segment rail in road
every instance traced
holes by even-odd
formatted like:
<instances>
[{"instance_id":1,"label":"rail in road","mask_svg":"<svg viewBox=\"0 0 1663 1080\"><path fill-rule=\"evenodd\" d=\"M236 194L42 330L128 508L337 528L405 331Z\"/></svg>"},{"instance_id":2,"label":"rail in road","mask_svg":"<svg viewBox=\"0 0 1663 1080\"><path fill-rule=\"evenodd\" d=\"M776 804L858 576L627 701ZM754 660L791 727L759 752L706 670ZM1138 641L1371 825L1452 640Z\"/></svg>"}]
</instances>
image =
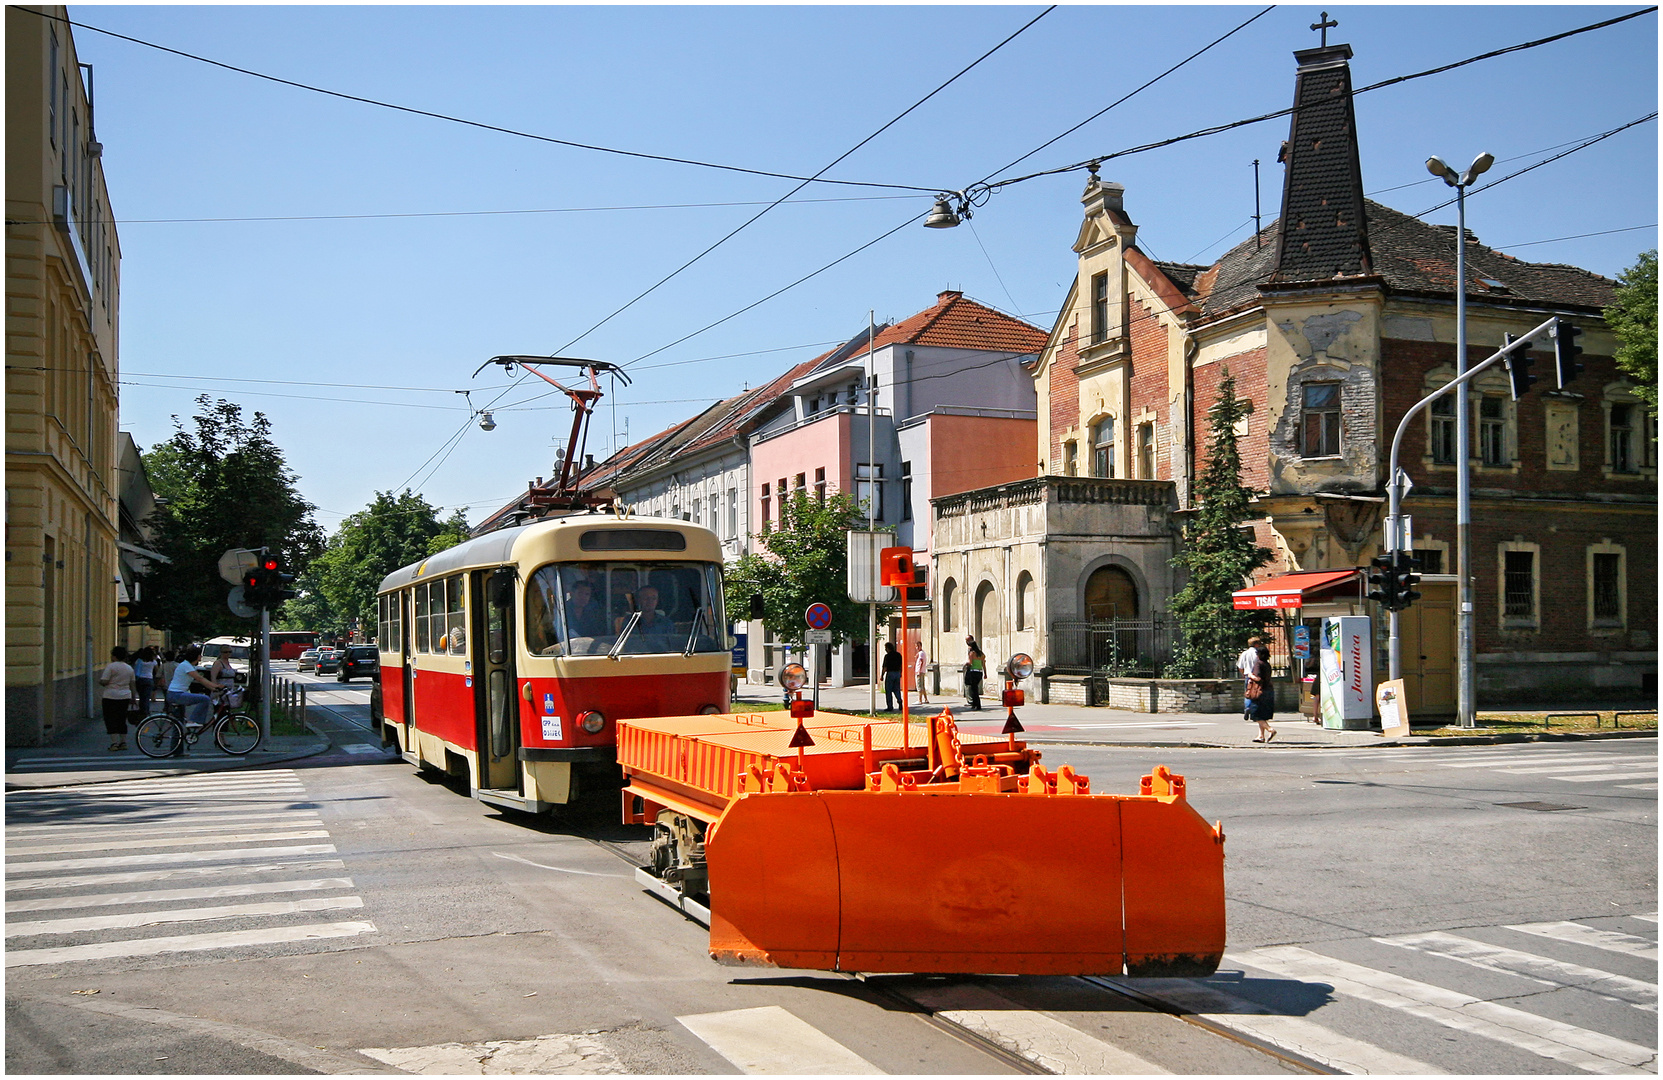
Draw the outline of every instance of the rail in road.
<instances>
[{"instance_id":1,"label":"rail in road","mask_svg":"<svg viewBox=\"0 0 1663 1080\"><path fill-rule=\"evenodd\" d=\"M1589 917L1467 925L1444 930L1235 948L1212 978L1158 980L871 977L865 983L1015 1071L1062 1073L1200 1071L1121 1036L1129 998L1273 1053L1258 1070L1243 1061L1229 1070L1412 1073L1656 1072L1657 912L1641 911ZM385 942L372 894L363 889L308 789L306 770L276 769L166 777L7 794L6 964L15 974L107 972L112 964L184 957L226 959L349 949ZM872 1073L871 1055L837 1037L812 1011L768 1006L675 1014L681 1028L742 1072ZM1591 757L1576 748L1496 747L1414 752L1415 763L1454 776L1486 774L1555 785L1561 809L1597 787L1656 790L1655 751ZM552 1031L533 1039L353 1047L364 1059L416 1072L489 1059L495 1071L624 1072L622 1052L606 1032ZM1403 751L1342 751L1355 764L1393 767ZM600 836L583 837L629 865L640 853ZM1298 751L1268 751L1293 762ZM1310 752L1328 762L1335 751Z\"/></svg>"}]
</instances>

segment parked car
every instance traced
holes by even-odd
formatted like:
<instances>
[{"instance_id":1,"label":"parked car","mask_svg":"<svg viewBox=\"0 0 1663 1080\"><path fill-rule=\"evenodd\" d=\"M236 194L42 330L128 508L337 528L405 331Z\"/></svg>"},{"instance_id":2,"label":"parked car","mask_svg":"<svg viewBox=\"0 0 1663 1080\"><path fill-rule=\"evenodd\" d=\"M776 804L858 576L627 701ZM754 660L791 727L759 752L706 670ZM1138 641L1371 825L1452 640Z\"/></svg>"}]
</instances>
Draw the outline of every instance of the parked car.
<instances>
[{"instance_id":1,"label":"parked car","mask_svg":"<svg viewBox=\"0 0 1663 1080\"><path fill-rule=\"evenodd\" d=\"M379 674L379 658L377 646L371 645L352 645L347 647L339 662L339 673L336 679L341 682L349 682L360 676L368 676L373 682Z\"/></svg>"},{"instance_id":2,"label":"parked car","mask_svg":"<svg viewBox=\"0 0 1663 1080\"><path fill-rule=\"evenodd\" d=\"M334 648L320 648L316 660L315 673L321 675L339 671L340 655Z\"/></svg>"},{"instance_id":3,"label":"parked car","mask_svg":"<svg viewBox=\"0 0 1663 1080\"><path fill-rule=\"evenodd\" d=\"M297 661L297 672L311 670L315 671L321 650L317 648L309 648L301 653Z\"/></svg>"}]
</instances>

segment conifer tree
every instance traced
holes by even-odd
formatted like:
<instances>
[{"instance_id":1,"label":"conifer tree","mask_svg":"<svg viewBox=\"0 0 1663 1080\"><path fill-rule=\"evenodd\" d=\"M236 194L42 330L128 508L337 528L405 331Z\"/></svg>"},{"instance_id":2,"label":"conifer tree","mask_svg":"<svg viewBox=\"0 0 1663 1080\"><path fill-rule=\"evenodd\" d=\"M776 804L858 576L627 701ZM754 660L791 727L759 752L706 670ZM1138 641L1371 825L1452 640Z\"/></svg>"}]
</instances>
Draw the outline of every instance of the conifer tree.
<instances>
[{"instance_id":1,"label":"conifer tree","mask_svg":"<svg viewBox=\"0 0 1663 1080\"><path fill-rule=\"evenodd\" d=\"M1183 547L1170 565L1189 574L1187 584L1168 603L1178 622L1182 641L1166 674L1172 677L1214 677L1239 653L1244 637L1264 624L1263 613L1234 610L1232 594L1250 581L1252 573L1271 559L1273 552L1255 543L1251 531L1242 526L1252 517L1249 491L1241 484L1241 462L1236 427L1252 413L1252 402L1236 396L1233 374L1225 368L1215 403L1208 410L1210 429L1207 463L1199 475L1194 494L1195 512L1183 532Z\"/></svg>"}]
</instances>

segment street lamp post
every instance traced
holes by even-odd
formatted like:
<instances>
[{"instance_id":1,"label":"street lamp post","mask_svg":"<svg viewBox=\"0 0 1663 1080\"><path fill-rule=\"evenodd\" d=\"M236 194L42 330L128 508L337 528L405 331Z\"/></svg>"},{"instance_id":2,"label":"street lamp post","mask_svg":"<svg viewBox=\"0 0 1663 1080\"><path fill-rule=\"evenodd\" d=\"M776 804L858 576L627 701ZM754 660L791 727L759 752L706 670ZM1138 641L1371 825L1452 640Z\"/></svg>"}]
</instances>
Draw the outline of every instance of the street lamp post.
<instances>
[{"instance_id":1,"label":"street lamp post","mask_svg":"<svg viewBox=\"0 0 1663 1080\"><path fill-rule=\"evenodd\" d=\"M1456 571L1458 579L1456 652L1458 725L1469 728L1475 726L1474 681L1476 677L1470 535L1470 411L1467 381L1460 382L1456 395ZM1467 372L1466 278L1464 197L1466 188L1495 162L1493 154L1481 153L1464 174L1459 174L1435 155L1425 162L1429 171L1456 189L1457 214L1456 247L1456 378Z\"/></svg>"}]
</instances>

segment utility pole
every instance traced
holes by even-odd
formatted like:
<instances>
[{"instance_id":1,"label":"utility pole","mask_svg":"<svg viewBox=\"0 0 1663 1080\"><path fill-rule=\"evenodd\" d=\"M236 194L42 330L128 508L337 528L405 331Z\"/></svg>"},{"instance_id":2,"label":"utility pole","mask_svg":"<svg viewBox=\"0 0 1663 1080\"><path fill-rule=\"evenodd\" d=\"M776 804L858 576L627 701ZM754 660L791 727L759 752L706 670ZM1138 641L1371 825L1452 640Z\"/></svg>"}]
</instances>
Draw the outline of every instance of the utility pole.
<instances>
[{"instance_id":1,"label":"utility pole","mask_svg":"<svg viewBox=\"0 0 1663 1080\"><path fill-rule=\"evenodd\" d=\"M879 578L878 561L874 543L871 538L875 531L878 490L875 472L875 406L876 388L875 365L875 308L869 311L869 331L866 364L868 439L867 473L868 487L867 511L869 543L874 545L868 560L871 570L869 613L868 658L869 676L869 715L876 714L876 692L879 664L877 641L876 597Z\"/></svg>"}]
</instances>

